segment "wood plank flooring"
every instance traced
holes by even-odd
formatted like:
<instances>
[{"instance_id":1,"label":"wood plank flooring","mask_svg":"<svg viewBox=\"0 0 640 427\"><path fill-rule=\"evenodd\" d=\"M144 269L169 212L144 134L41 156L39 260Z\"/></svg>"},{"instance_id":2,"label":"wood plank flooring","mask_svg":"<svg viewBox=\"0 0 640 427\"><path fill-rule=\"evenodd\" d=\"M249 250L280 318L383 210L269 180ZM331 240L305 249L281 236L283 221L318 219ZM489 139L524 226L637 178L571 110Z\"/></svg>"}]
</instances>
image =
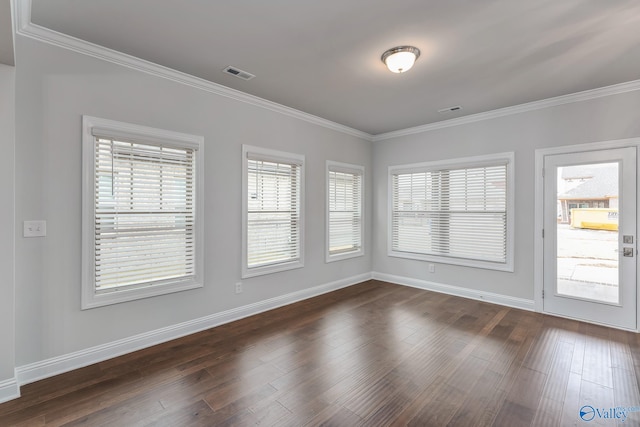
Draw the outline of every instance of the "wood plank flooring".
<instances>
[{"instance_id":1,"label":"wood plank flooring","mask_svg":"<svg viewBox=\"0 0 640 427\"><path fill-rule=\"evenodd\" d=\"M0 426L253 426L568 426L573 425L640 426L640 412L629 412L625 421L601 417L595 412L593 421L582 421L579 411L586 404L600 411L614 407L640 407L640 335L377 281L367 282L22 387L22 398L0 405Z\"/></svg>"}]
</instances>

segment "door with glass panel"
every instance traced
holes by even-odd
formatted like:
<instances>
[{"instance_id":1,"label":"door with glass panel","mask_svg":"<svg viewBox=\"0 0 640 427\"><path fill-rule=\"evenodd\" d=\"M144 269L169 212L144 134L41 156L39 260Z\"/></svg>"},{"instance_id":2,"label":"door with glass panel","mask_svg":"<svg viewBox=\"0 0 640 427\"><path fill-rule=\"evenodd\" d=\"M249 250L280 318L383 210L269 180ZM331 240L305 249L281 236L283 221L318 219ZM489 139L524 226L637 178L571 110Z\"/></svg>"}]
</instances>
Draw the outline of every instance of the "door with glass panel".
<instances>
[{"instance_id":1,"label":"door with glass panel","mask_svg":"<svg viewBox=\"0 0 640 427\"><path fill-rule=\"evenodd\" d=\"M636 329L636 259L637 255L636 216L636 147L623 148L544 156L544 283L543 306L545 312L626 329Z\"/></svg>"}]
</instances>

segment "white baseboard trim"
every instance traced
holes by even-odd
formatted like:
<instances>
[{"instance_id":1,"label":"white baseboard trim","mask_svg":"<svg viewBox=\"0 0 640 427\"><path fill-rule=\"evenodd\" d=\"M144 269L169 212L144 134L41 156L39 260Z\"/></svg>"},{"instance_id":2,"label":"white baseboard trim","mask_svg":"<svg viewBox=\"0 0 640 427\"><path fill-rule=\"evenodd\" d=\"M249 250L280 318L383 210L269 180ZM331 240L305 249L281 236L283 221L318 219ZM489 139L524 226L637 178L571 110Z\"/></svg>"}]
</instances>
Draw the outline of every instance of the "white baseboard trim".
<instances>
[{"instance_id":1,"label":"white baseboard trim","mask_svg":"<svg viewBox=\"0 0 640 427\"><path fill-rule=\"evenodd\" d=\"M200 318L97 346L30 364L16 368L16 387L76 369L172 340L267 311L363 282L372 278L370 272L273 298ZM2 397L2 383L0 383L0 402Z\"/></svg>"},{"instance_id":2,"label":"white baseboard trim","mask_svg":"<svg viewBox=\"0 0 640 427\"><path fill-rule=\"evenodd\" d=\"M454 286L423 280L377 272L372 272L372 278L374 279L411 287L452 295L460 297L483 301L505 306L531 311L535 311L533 300L524 299L471 289Z\"/></svg>"},{"instance_id":3,"label":"white baseboard trim","mask_svg":"<svg viewBox=\"0 0 640 427\"><path fill-rule=\"evenodd\" d=\"M14 378L6 380L0 381L0 404L16 398L20 397L20 391L17 380L14 376Z\"/></svg>"},{"instance_id":4,"label":"white baseboard trim","mask_svg":"<svg viewBox=\"0 0 640 427\"><path fill-rule=\"evenodd\" d=\"M0 403L20 396L19 386L73 370L159 344L244 318L360 283L373 278L379 280L401 285L483 301L530 311L534 311L534 301L513 297L406 277L376 272L372 272L354 276L311 288L273 298L167 327L82 350L15 368L16 375L14 379L0 382Z\"/></svg>"}]
</instances>

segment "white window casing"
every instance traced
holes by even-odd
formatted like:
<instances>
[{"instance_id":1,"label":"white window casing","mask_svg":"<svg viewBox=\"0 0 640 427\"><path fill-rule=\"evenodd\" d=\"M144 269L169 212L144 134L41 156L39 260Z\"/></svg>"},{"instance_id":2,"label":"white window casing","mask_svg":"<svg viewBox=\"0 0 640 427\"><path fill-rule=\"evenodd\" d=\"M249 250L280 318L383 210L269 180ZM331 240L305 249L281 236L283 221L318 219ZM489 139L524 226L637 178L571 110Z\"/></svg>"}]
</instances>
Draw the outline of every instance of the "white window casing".
<instances>
[{"instance_id":1,"label":"white window casing","mask_svg":"<svg viewBox=\"0 0 640 427\"><path fill-rule=\"evenodd\" d=\"M327 193L326 208L326 263L360 256L364 255L364 217L363 212L364 190L364 167L331 161L327 161L326 182Z\"/></svg>"},{"instance_id":2,"label":"white window casing","mask_svg":"<svg viewBox=\"0 0 640 427\"><path fill-rule=\"evenodd\" d=\"M83 115L83 210L82 309L91 308L195 288L203 287L202 212L202 171L203 137L92 117Z\"/></svg>"},{"instance_id":3,"label":"white window casing","mask_svg":"<svg viewBox=\"0 0 640 427\"><path fill-rule=\"evenodd\" d=\"M389 167L389 200L388 255L390 256L504 271L513 271L514 214L514 154L510 152L483 156Z\"/></svg>"},{"instance_id":4,"label":"white window casing","mask_svg":"<svg viewBox=\"0 0 640 427\"><path fill-rule=\"evenodd\" d=\"M242 277L244 278L304 267L304 156L247 145L243 145L242 230Z\"/></svg>"}]
</instances>

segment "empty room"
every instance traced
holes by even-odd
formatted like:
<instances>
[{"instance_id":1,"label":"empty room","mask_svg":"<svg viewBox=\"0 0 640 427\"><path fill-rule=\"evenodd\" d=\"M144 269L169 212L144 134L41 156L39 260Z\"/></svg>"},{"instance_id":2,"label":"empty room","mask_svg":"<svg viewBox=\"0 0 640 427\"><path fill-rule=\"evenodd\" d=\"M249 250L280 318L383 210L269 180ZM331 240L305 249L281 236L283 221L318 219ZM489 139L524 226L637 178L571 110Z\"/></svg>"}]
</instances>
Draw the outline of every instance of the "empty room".
<instances>
[{"instance_id":1,"label":"empty room","mask_svg":"<svg viewBox=\"0 0 640 427\"><path fill-rule=\"evenodd\" d=\"M638 269L640 106L640 5L637 1L411 0L244 1L0 0L0 395L0 426L390 426L495 426L640 425L640 357Z\"/></svg>"}]
</instances>

